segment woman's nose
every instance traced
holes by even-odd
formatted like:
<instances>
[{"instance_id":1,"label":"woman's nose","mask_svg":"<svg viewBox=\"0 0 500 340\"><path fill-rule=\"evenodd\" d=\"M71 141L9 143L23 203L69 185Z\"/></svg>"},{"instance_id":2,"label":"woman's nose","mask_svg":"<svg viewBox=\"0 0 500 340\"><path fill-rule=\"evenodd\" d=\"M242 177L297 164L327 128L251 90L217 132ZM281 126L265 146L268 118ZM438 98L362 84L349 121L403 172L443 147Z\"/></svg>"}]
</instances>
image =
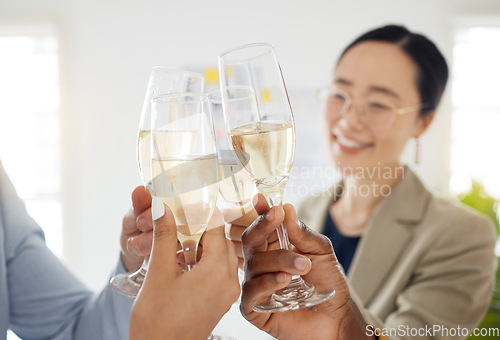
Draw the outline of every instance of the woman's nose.
<instances>
[{"instance_id":1,"label":"woman's nose","mask_svg":"<svg viewBox=\"0 0 500 340\"><path fill-rule=\"evenodd\" d=\"M351 103L342 116L341 120L340 118L340 123L347 125L345 126L353 129L358 130L359 130L365 127L365 123L362 117L361 107L358 105Z\"/></svg>"}]
</instances>

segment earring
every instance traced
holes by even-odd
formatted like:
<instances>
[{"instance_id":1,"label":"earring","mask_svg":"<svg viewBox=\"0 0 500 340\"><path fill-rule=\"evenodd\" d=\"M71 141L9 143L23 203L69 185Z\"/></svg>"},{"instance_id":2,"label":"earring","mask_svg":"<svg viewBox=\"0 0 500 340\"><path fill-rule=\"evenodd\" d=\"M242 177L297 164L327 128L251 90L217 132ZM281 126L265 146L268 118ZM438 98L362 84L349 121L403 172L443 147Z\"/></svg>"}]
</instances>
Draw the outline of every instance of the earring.
<instances>
[{"instance_id":1,"label":"earring","mask_svg":"<svg viewBox=\"0 0 500 340\"><path fill-rule=\"evenodd\" d=\"M415 146L414 157L414 161L415 165L418 165L419 163L419 154L420 144L418 136L415 140Z\"/></svg>"}]
</instances>

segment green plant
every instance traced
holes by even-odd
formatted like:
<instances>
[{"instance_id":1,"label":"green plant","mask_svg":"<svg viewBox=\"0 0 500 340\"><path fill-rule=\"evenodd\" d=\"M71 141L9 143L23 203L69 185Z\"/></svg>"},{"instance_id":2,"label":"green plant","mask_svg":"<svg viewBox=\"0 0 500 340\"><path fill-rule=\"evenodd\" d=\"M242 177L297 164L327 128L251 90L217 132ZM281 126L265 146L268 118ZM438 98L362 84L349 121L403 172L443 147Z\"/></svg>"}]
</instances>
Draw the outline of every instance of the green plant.
<instances>
[{"instance_id":1,"label":"green plant","mask_svg":"<svg viewBox=\"0 0 500 340\"><path fill-rule=\"evenodd\" d=\"M471 190L469 192L459 195L459 200L463 203L479 211L488 216L492 219L498 235L500 224L498 213L499 201L489 195L482 184L477 181L473 181ZM478 327L487 329L490 328L500 328L500 258L499 261L496 276L496 283L489 309L487 313ZM498 339L498 337L492 336L471 336L467 339L480 339L485 340L494 339Z\"/></svg>"},{"instance_id":2,"label":"green plant","mask_svg":"<svg viewBox=\"0 0 500 340\"><path fill-rule=\"evenodd\" d=\"M478 328L483 329L500 329L500 258L496 275L496 284L493 296L490 305L489 309L487 313L478 327ZM490 336L471 336L467 339L495 340L499 340L497 336L492 335Z\"/></svg>"},{"instance_id":3,"label":"green plant","mask_svg":"<svg viewBox=\"0 0 500 340\"><path fill-rule=\"evenodd\" d=\"M487 193L484 187L480 182L476 181L472 181L472 186L471 190L465 193L460 194L458 198L463 203L475 209L491 218L495 226L498 235L500 223L498 214L497 213L499 204L499 200L494 198Z\"/></svg>"}]
</instances>

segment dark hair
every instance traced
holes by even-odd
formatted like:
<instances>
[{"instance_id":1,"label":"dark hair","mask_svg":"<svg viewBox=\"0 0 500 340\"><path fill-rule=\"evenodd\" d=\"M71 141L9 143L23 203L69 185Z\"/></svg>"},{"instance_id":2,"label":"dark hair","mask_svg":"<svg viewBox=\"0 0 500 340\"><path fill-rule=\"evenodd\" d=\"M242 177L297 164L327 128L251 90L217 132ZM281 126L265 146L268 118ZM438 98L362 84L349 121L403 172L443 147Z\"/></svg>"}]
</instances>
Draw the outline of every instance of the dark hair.
<instances>
[{"instance_id":1,"label":"dark hair","mask_svg":"<svg viewBox=\"0 0 500 340\"><path fill-rule=\"evenodd\" d=\"M434 43L424 36L411 32L403 26L390 25L372 30L360 36L351 43L342 53L339 60L343 57L346 52L359 43L369 41L379 41L392 43L398 46L403 51L416 63L418 70L417 88L419 92L423 106L420 112L420 117L425 117L437 108L445 88L448 77L448 66L443 56Z\"/></svg>"}]
</instances>

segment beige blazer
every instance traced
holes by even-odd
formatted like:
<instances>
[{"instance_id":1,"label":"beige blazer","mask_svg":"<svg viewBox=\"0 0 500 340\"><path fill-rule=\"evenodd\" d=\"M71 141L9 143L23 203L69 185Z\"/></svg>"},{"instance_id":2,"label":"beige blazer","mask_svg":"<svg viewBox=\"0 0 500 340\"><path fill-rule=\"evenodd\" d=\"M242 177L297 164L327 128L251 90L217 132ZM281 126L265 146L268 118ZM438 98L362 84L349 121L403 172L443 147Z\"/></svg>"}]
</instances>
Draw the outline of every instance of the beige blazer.
<instances>
[{"instance_id":1,"label":"beige blazer","mask_svg":"<svg viewBox=\"0 0 500 340\"><path fill-rule=\"evenodd\" d=\"M435 333L420 333L419 339L460 339L461 337L447 337L444 328L466 328L470 330L477 326L488 308L493 288L497 260L494 253L496 236L490 220L465 207L435 196L428 191L412 171L406 167L404 179L394 186L389 196L382 200L372 215L356 250L348 275L352 296L368 322L386 332L390 339L410 339L408 328L422 329L436 327ZM311 228L321 232L330 206L335 200L334 189L317 196L306 199L298 208L298 217ZM436 332L438 327L442 328L443 332Z\"/></svg>"}]
</instances>

